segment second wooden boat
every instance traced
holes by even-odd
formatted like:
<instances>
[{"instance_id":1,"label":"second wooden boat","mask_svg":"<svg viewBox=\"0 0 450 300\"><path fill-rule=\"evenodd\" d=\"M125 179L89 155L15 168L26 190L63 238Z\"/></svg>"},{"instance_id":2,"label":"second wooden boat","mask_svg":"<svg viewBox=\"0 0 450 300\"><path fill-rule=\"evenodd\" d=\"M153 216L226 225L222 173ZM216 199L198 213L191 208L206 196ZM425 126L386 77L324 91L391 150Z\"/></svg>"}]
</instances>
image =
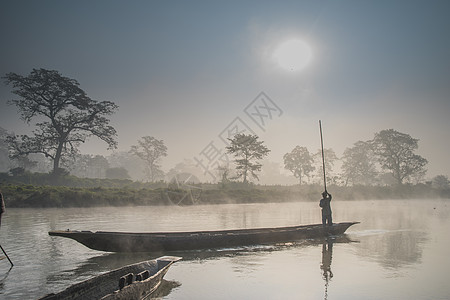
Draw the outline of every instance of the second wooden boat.
<instances>
[{"instance_id":1,"label":"second wooden boat","mask_svg":"<svg viewBox=\"0 0 450 300\"><path fill-rule=\"evenodd\" d=\"M93 300L97 299L106 300L113 300L144 299L156 291L169 268L173 263L181 259L181 257L167 256L130 265L102 274L82 282L75 284L60 292L47 295L39 300L78 300L85 299Z\"/></svg>"},{"instance_id":2,"label":"second wooden boat","mask_svg":"<svg viewBox=\"0 0 450 300\"><path fill-rule=\"evenodd\" d=\"M325 236L343 234L349 227L360 222L346 222L344 223L336 223L331 226L324 226L320 224L285 227L227 230L217 231L175 232L140 233L120 232L107 232L99 231L95 232L87 231L50 231L48 235L55 236L59 236L73 239L90 248L96 250L111 252L142 252L165 251L177 251L201 249L216 248L223 248L257 244L288 242L301 239L327 237Z\"/></svg>"}]
</instances>

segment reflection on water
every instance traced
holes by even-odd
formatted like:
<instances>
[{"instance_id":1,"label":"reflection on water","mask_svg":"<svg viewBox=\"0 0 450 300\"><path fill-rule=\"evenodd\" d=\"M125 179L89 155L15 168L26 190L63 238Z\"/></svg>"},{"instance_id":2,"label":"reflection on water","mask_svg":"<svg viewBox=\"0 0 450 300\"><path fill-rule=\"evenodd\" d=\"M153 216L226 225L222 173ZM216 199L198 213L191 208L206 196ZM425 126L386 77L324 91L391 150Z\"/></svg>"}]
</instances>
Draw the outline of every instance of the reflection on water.
<instances>
[{"instance_id":1,"label":"reflection on water","mask_svg":"<svg viewBox=\"0 0 450 300\"><path fill-rule=\"evenodd\" d=\"M332 239L327 239L329 240L324 241L322 245L322 262L320 267L323 272L323 278L325 282L325 294L324 299L328 299L328 289L329 281L332 277L333 279L333 274L331 270L332 255L333 247L333 243Z\"/></svg>"},{"instance_id":2,"label":"reflection on water","mask_svg":"<svg viewBox=\"0 0 450 300\"><path fill-rule=\"evenodd\" d=\"M357 254L366 258L366 259L371 258L379 262L384 267L390 269L397 269L402 267L420 262L422 257L423 246L427 241L426 233L410 230L397 230L393 231L387 231L382 234L373 235L368 238L367 236L363 238L364 242L358 250Z\"/></svg>"},{"instance_id":3,"label":"reflection on water","mask_svg":"<svg viewBox=\"0 0 450 300\"><path fill-rule=\"evenodd\" d=\"M9 274L11 270L11 267L2 277L1 279L0 277L0 290L3 290L4 286L4 283L8 277Z\"/></svg>"},{"instance_id":4,"label":"reflection on water","mask_svg":"<svg viewBox=\"0 0 450 300\"><path fill-rule=\"evenodd\" d=\"M306 240L293 243L171 253L115 254L91 250L72 240L48 236L47 231L58 229L122 231L179 231L284 226L299 224L320 223L320 211L316 203L298 203L168 207L101 208L87 209L9 209L3 217L0 233L0 241L15 265L8 273L9 263L5 260L0 261L0 299L34 299L49 293L61 290L72 284L104 272L129 264L168 254L182 256L183 260L173 265L166 276L169 293L157 297L164 299L248 299L252 298L271 299L394 299L448 299L450 294L450 288L447 282L447 272L450 267L447 250L450 246L450 206L447 201L337 201L333 205L335 222L360 220L361 224L350 227L348 235L326 240ZM24 281L28 287L23 288Z\"/></svg>"},{"instance_id":5,"label":"reflection on water","mask_svg":"<svg viewBox=\"0 0 450 300\"><path fill-rule=\"evenodd\" d=\"M180 287L182 283L175 281L168 281L164 279L163 278L160 285L157 290L146 298L144 299L162 299L170 294L172 290Z\"/></svg>"}]
</instances>

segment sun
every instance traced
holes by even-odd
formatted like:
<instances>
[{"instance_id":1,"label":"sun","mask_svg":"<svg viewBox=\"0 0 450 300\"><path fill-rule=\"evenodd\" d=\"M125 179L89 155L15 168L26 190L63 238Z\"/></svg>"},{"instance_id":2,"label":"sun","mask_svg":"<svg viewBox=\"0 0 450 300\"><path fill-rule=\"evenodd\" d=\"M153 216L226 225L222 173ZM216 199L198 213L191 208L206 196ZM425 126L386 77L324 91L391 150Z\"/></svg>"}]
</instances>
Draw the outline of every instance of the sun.
<instances>
[{"instance_id":1,"label":"sun","mask_svg":"<svg viewBox=\"0 0 450 300\"><path fill-rule=\"evenodd\" d=\"M293 71L297 71L301 70L306 67L311 59L312 55L311 49L309 45L303 41L298 39L292 39L282 43L277 47L273 53L273 57L276 63L281 67L286 70Z\"/></svg>"}]
</instances>

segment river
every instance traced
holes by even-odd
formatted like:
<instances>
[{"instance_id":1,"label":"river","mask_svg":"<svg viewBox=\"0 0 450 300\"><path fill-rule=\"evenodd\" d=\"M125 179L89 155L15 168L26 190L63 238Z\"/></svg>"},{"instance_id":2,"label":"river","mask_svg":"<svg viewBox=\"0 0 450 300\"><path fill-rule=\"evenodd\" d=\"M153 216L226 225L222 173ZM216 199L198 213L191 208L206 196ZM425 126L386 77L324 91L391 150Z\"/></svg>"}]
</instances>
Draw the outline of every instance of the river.
<instances>
[{"instance_id":1,"label":"river","mask_svg":"<svg viewBox=\"0 0 450 300\"><path fill-rule=\"evenodd\" d=\"M345 236L326 240L306 240L293 243L170 253L184 257L170 268L156 298L167 299L450 299L449 273L450 269L450 200L396 200L354 201L332 200L334 222L357 221L362 222L349 228ZM0 299L36 299L103 272L128 264L157 257L165 253L124 254L108 253L91 250L73 240L48 236L48 231L58 229L120 231L178 231L285 226L320 222L320 211L317 203L300 202L296 203L193 206L60 209L8 209L3 218L0 233L0 242L15 265L11 270L7 259L0 260Z\"/></svg>"}]
</instances>

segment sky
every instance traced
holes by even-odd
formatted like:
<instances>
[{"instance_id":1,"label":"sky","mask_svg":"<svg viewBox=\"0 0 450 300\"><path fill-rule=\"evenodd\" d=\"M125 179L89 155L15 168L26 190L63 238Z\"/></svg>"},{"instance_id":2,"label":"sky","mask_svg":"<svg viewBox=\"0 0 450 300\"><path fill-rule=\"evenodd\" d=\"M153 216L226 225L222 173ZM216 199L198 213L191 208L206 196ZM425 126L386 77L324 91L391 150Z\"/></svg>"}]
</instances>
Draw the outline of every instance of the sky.
<instances>
[{"instance_id":1,"label":"sky","mask_svg":"<svg viewBox=\"0 0 450 300\"><path fill-rule=\"evenodd\" d=\"M165 172L184 159L193 160L206 174L222 159L227 135L237 130L257 134L271 151L268 160L281 163L283 155L298 145L307 147L312 153L321 147L318 120L322 120L325 148L332 148L340 158L345 149L360 140L371 140L376 132L391 128L419 139L418 153L429 160L427 178L450 174L450 123L448 116L450 109L450 1L383 1L198 1L48 1L0 0L0 76L10 72L26 75L34 68L57 70L64 76L75 79L91 99L112 101L120 107L110 120L118 133L118 151L127 151L144 135L164 140L169 155L162 161ZM18 134L28 133L32 128L20 121L15 107L7 105L6 101L13 98L10 86L0 82L0 127ZM93 138L80 148L84 154L111 154L105 143ZM306 46L280 58L280 46L293 41Z\"/></svg>"}]
</instances>

